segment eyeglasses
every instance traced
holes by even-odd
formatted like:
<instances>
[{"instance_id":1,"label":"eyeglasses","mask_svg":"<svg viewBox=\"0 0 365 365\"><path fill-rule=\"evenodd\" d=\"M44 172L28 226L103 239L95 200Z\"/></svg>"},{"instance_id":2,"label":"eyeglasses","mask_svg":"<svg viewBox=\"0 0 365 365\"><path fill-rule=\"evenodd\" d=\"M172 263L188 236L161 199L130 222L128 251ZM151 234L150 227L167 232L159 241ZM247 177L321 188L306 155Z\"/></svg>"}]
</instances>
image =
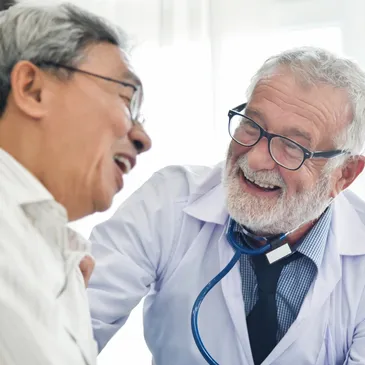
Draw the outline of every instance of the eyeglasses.
<instances>
[{"instance_id":1,"label":"eyeglasses","mask_svg":"<svg viewBox=\"0 0 365 365\"><path fill-rule=\"evenodd\" d=\"M239 144L246 147L251 147L255 145L264 137L266 137L268 141L268 148L271 158L279 165L289 170L298 170L307 159L316 158L323 158L327 159L336 157L345 154L349 154L349 151L343 150L317 151L313 152L307 149L296 142L286 137L280 135L269 133L253 120L240 112L246 108L247 102L228 111L229 123L229 133L232 139Z\"/></svg>"},{"instance_id":2,"label":"eyeglasses","mask_svg":"<svg viewBox=\"0 0 365 365\"><path fill-rule=\"evenodd\" d=\"M118 84L124 87L124 88L131 89L133 93L130 98L130 102L128 106L130 112L131 118L133 123L139 124L143 124L144 120L141 114L141 108L143 97L142 87L139 85L135 85L127 82L121 81L108 77L100 75L87 71L79 69L74 67L52 62L42 62L39 66L50 66L58 68L62 68L69 71L82 73L91 76L95 77ZM125 96L130 95L127 90Z\"/></svg>"}]
</instances>

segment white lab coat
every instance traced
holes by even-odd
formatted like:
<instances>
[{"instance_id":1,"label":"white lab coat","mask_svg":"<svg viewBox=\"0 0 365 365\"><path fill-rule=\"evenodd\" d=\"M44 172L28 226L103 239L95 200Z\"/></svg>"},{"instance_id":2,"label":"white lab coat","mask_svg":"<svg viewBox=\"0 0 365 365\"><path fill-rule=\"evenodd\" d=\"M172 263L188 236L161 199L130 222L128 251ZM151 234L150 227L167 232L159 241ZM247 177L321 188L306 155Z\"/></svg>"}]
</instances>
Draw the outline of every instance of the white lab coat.
<instances>
[{"instance_id":1,"label":"white lab coat","mask_svg":"<svg viewBox=\"0 0 365 365\"><path fill-rule=\"evenodd\" d=\"M234 252L224 236L224 229L228 216L224 203L224 193L220 182L223 164L212 167L169 167L157 173L129 199L124 203L110 220L98 226L92 233L93 251L97 263L88 291L94 331L100 350L125 322L130 312L146 294L144 311L145 337L156 365L200 365L207 364L196 348L191 332L190 323L191 308L199 292L231 259ZM306 297L296 320L263 364L293 364L304 365L365 364L365 203L349 191L342 194L335 200L331 225L322 265ZM201 307L199 321L200 333L206 347L213 357L222 365L253 364L247 331L239 268L239 263L207 296Z\"/></svg>"}]
</instances>

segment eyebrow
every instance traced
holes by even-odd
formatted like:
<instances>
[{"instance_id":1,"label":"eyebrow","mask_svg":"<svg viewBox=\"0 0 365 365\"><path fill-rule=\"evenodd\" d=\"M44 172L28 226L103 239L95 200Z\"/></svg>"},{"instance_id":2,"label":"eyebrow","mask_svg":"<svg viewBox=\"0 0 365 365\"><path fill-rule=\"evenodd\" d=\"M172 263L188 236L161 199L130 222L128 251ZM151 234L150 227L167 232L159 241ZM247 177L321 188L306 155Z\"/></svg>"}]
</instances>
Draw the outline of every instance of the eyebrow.
<instances>
[{"instance_id":1,"label":"eyebrow","mask_svg":"<svg viewBox=\"0 0 365 365\"><path fill-rule=\"evenodd\" d=\"M286 131L283 136L290 138L291 137L301 137L305 139L310 143L312 142L312 138L310 134L307 132L300 129L296 127L290 127L284 130ZM248 116L252 115L267 124L262 114L258 111L250 108L246 108L244 112L247 112Z\"/></svg>"},{"instance_id":2,"label":"eyebrow","mask_svg":"<svg viewBox=\"0 0 365 365\"><path fill-rule=\"evenodd\" d=\"M307 132L294 127L292 127L287 130L287 135L291 137L301 137L305 139L310 143L312 142L312 139L309 133Z\"/></svg>"}]
</instances>

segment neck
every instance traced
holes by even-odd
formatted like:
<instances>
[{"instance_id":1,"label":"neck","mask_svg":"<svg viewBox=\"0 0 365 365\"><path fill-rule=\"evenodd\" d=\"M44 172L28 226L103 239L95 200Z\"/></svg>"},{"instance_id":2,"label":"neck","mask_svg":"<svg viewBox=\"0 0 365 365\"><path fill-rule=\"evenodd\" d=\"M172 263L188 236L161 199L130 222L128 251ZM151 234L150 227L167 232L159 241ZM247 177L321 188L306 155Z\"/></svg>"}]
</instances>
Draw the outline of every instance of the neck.
<instances>
[{"instance_id":1,"label":"neck","mask_svg":"<svg viewBox=\"0 0 365 365\"><path fill-rule=\"evenodd\" d=\"M52 194L56 201L63 205L66 209L70 219L77 219L79 215L72 214L75 203L73 205L67 203L73 201L67 194L70 189L60 177L58 173L59 168L55 167L58 165L57 153L54 149L53 144L45 136L41 129L37 126L37 122L16 120L4 118L0 120L0 147L8 153L33 175Z\"/></svg>"},{"instance_id":2,"label":"neck","mask_svg":"<svg viewBox=\"0 0 365 365\"><path fill-rule=\"evenodd\" d=\"M285 238L285 242L290 243L288 244L292 246L305 237L309 231L310 231L317 221L318 220L315 220L304 224L298 228L290 234ZM260 232L261 233L253 233L259 237L264 237L270 239L271 236L273 238L271 239L279 238L277 237L281 235L280 234L276 235L268 235L264 233ZM255 245L259 247L265 245L266 243L265 241L261 241L257 240L253 237L249 238Z\"/></svg>"},{"instance_id":3,"label":"neck","mask_svg":"<svg viewBox=\"0 0 365 365\"><path fill-rule=\"evenodd\" d=\"M286 237L286 242L288 242L291 246L298 242L299 241L304 238L313 227L317 221L318 220L314 220L303 225L293 232L294 233L289 234L287 238Z\"/></svg>"},{"instance_id":4,"label":"neck","mask_svg":"<svg viewBox=\"0 0 365 365\"><path fill-rule=\"evenodd\" d=\"M8 153L31 173L39 180L41 181L42 169L42 162L43 156L41 149L41 141L37 134L29 128L24 128L18 125L20 124L6 119L4 120L0 120L0 147Z\"/></svg>"}]
</instances>

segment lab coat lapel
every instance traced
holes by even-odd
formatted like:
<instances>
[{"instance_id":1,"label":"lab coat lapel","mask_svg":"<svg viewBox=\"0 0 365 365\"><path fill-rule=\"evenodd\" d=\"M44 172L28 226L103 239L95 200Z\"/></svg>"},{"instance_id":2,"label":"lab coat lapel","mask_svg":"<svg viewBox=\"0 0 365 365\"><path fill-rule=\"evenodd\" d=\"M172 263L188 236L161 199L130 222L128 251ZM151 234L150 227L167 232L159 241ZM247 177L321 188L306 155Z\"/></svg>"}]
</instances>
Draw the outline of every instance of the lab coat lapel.
<instances>
[{"instance_id":1,"label":"lab coat lapel","mask_svg":"<svg viewBox=\"0 0 365 365\"><path fill-rule=\"evenodd\" d=\"M297 318L289 329L287 333L277 345L272 352L264 362L263 365L270 364L277 359L295 342L307 326L313 326L311 318L316 317L316 313L321 310L321 308L333 291L341 277L341 270L340 259L336 245L332 233L330 233L327 242L326 250L323 261L317 276L308 293L303 303Z\"/></svg>"},{"instance_id":2,"label":"lab coat lapel","mask_svg":"<svg viewBox=\"0 0 365 365\"><path fill-rule=\"evenodd\" d=\"M342 275L341 260L341 254L350 250L351 242L360 237L353 237L358 234L362 225L357 214L345 197L340 195L334 204L333 212L329 234L327 240L326 247L322 263L317 276L306 297L296 320L282 339L264 362L263 365L270 364L277 360L300 335L305 327L313 324L308 320L321 310L340 280ZM351 232L348 228L349 221L352 223ZM360 234L364 237L364 231Z\"/></svg>"}]
</instances>

